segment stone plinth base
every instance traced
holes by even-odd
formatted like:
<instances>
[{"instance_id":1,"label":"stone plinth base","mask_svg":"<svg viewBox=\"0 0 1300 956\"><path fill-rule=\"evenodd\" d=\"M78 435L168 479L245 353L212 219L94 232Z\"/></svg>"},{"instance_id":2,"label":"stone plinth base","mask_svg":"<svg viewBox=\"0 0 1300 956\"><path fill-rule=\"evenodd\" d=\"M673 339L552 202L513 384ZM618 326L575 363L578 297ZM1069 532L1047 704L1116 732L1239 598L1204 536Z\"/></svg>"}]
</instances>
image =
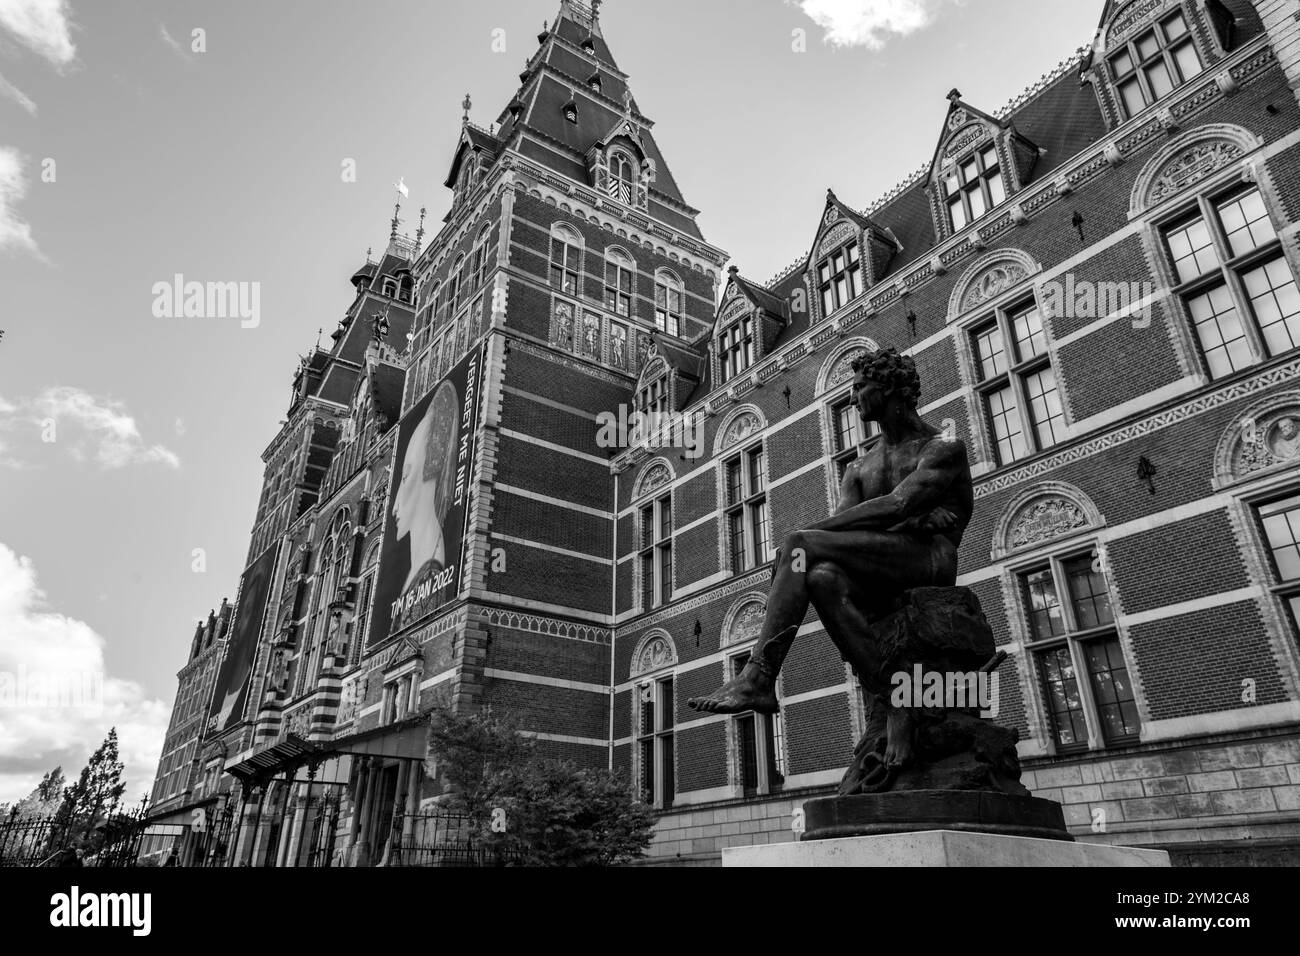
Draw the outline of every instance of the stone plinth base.
<instances>
[{"instance_id":1,"label":"stone plinth base","mask_svg":"<svg viewBox=\"0 0 1300 956\"><path fill-rule=\"evenodd\" d=\"M1170 867L1169 853L1162 851L963 831L931 830L927 831L730 848L722 850L722 862L724 867Z\"/></svg>"},{"instance_id":2,"label":"stone plinth base","mask_svg":"<svg viewBox=\"0 0 1300 956\"><path fill-rule=\"evenodd\" d=\"M804 841L933 830L982 832L988 834L1071 841L1060 804L1027 795L1014 795L997 792L950 790L912 790L815 799L805 803L806 825Z\"/></svg>"}]
</instances>

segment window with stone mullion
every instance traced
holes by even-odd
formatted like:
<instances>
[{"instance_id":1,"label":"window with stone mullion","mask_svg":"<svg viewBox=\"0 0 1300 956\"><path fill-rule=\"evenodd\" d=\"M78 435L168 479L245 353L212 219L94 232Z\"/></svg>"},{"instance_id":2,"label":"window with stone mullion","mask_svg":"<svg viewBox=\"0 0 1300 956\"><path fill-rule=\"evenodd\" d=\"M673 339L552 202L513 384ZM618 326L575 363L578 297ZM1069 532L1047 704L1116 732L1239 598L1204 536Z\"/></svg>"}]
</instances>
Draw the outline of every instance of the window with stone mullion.
<instances>
[{"instance_id":1,"label":"window with stone mullion","mask_svg":"<svg viewBox=\"0 0 1300 956\"><path fill-rule=\"evenodd\" d=\"M1258 362L1300 347L1300 290L1268 213L1263 196L1255 186L1201 197L1162 227L1165 249L1174 272L1175 291L1185 305L1209 378L1221 379Z\"/></svg>"},{"instance_id":2,"label":"window with stone mullion","mask_svg":"<svg viewBox=\"0 0 1300 956\"><path fill-rule=\"evenodd\" d=\"M1039 311L1031 301L1006 309L996 310L995 314L973 328L970 337L977 381L998 464L1005 465L1057 444L1066 437L1064 413L1059 387L1047 348L1046 334Z\"/></svg>"},{"instance_id":3,"label":"window with stone mullion","mask_svg":"<svg viewBox=\"0 0 1300 956\"><path fill-rule=\"evenodd\" d=\"M1258 513L1264 532L1277 583L1274 590L1287 606L1292 619L1293 635L1300 626L1300 493L1259 506Z\"/></svg>"},{"instance_id":4,"label":"window with stone mullion","mask_svg":"<svg viewBox=\"0 0 1300 956\"><path fill-rule=\"evenodd\" d=\"M1127 117L1132 117L1204 71L1204 66L1183 12L1177 11L1147 30L1141 31L1108 57L1112 78Z\"/></svg>"},{"instance_id":5,"label":"window with stone mullion","mask_svg":"<svg viewBox=\"0 0 1300 956\"><path fill-rule=\"evenodd\" d=\"M1120 648L1109 591L1098 554L1085 552L1051 559L1045 564L1020 573L1019 580L1030 640L1027 646L1034 658L1057 753L1087 750L1089 734L1107 746L1137 741L1140 725L1134 691Z\"/></svg>"}]
</instances>

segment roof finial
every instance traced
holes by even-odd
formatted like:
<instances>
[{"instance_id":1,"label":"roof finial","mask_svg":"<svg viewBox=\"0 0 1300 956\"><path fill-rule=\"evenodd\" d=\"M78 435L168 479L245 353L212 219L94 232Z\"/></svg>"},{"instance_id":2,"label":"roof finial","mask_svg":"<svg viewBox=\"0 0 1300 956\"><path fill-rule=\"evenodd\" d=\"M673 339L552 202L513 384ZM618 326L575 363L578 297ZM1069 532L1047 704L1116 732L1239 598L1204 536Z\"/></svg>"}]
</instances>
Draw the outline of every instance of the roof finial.
<instances>
[{"instance_id":1,"label":"roof finial","mask_svg":"<svg viewBox=\"0 0 1300 956\"><path fill-rule=\"evenodd\" d=\"M633 107L632 104L633 100L630 88L625 87L622 98L624 105L625 113L630 117L633 111Z\"/></svg>"},{"instance_id":2,"label":"roof finial","mask_svg":"<svg viewBox=\"0 0 1300 956\"><path fill-rule=\"evenodd\" d=\"M320 346L320 341L323 330L322 328L318 328L318 336L316 342L316 349L319 350Z\"/></svg>"},{"instance_id":3,"label":"roof finial","mask_svg":"<svg viewBox=\"0 0 1300 956\"><path fill-rule=\"evenodd\" d=\"M592 21L599 21L600 9L603 0L591 0Z\"/></svg>"},{"instance_id":4,"label":"roof finial","mask_svg":"<svg viewBox=\"0 0 1300 956\"><path fill-rule=\"evenodd\" d=\"M469 122L469 114L472 104L471 98L469 93L466 94L462 103L463 115L463 125L467 125Z\"/></svg>"},{"instance_id":5,"label":"roof finial","mask_svg":"<svg viewBox=\"0 0 1300 956\"><path fill-rule=\"evenodd\" d=\"M962 95L959 89L954 88L947 94L947 97L950 101L954 102L960 99Z\"/></svg>"},{"instance_id":6,"label":"roof finial","mask_svg":"<svg viewBox=\"0 0 1300 956\"><path fill-rule=\"evenodd\" d=\"M424 223L427 212L426 207L422 206L420 210L420 220L416 235L416 250L418 251L425 231L424 227Z\"/></svg>"}]
</instances>

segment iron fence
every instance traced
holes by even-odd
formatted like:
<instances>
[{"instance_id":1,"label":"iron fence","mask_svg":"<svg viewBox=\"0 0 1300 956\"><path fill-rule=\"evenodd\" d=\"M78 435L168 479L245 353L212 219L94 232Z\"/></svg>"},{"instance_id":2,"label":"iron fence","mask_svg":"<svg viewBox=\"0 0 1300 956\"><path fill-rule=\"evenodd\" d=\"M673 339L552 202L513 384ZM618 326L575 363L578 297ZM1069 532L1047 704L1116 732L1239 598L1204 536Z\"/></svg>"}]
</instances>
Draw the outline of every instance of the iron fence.
<instances>
[{"instance_id":1,"label":"iron fence","mask_svg":"<svg viewBox=\"0 0 1300 956\"><path fill-rule=\"evenodd\" d=\"M92 820L83 817L60 814L49 816L23 816L16 807L0 820L0 867L52 867L80 866L122 867L135 865L144 831L145 804L128 811L113 810Z\"/></svg>"}]
</instances>

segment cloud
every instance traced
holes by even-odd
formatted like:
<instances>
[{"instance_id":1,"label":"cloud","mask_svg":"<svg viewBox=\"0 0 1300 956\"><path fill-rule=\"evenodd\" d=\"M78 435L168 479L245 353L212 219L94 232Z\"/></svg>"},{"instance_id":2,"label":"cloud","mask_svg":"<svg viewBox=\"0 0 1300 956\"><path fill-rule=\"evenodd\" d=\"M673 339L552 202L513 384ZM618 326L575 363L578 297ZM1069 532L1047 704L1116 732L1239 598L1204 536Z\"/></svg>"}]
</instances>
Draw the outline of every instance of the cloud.
<instances>
[{"instance_id":1,"label":"cloud","mask_svg":"<svg viewBox=\"0 0 1300 956\"><path fill-rule=\"evenodd\" d=\"M30 441L41 440L65 447L70 455L78 461L92 460L104 470L116 469L135 464L164 464L174 468L181 466L177 455L162 445L150 445L145 442L134 418L128 412L124 403L110 398L99 398L75 387L55 386L46 389L35 398L21 399L15 404L0 399L0 429L23 435Z\"/></svg>"},{"instance_id":2,"label":"cloud","mask_svg":"<svg viewBox=\"0 0 1300 956\"><path fill-rule=\"evenodd\" d=\"M89 625L52 610L40 588L33 563L0 543L0 676L0 802L19 800L32 790L44 772L60 765L72 780L112 726L117 728L127 784L126 798L133 802L151 785L170 715L166 702L148 698L139 683L107 675L104 656L105 641Z\"/></svg>"},{"instance_id":3,"label":"cloud","mask_svg":"<svg viewBox=\"0 0 1300 956\"><path fill-rule=\"evenodd\" d=\"M17 150L11 147L0 146L0 253L7 250L24 251L44 261L45 259L32 234L30 225L18 215L17 206L26 194L28 185L23 170L23 158Z\"/></svg>"},{"instance_id":4,"label":"cloud","mask_svg":"<svg viewBox=\"0 0 1300 956\"><path fill-rule=\"evenodd\" d=\"M71 27L67 0L0 0L0 25L30 49L48 60L58 68L66 67L76 59L76 48L71 39Z\"/></svg>"},{"instance_id":5,"label":"cloud","mask_svg":"<svg viewBox=\"0 0 1300 956\"><path fill-rule=\"evenodd\" d=\"M33 116L37 115L37 106L27 95L7 80L4 76L0 74L0 97L12 100Z\"/></svg>"},{"instance_id":6,"label":"cloud","mask_svg":"<svg viewBox=\"0 0 1300 956\"><path fill-rule=\"evenodd\" d=\"M883 48L890 38L910 35L932 24L944 6L961 3L965 0L786 0L797 6L824 30L824 42L839 47L863 46L874 51Z\"/></svg>"},{"instance_id":7,"label":"cloud","mask_svg":"<svg viewBox=\"0 0 1300 956\"><path fill-rule=\"evenodd\" d=\"M180 57L188 62L191 60L190 54L183 45L172 36L165 26L160 21L159 26L159 34L162 41Z\"/></svg>"}]
</instances>

